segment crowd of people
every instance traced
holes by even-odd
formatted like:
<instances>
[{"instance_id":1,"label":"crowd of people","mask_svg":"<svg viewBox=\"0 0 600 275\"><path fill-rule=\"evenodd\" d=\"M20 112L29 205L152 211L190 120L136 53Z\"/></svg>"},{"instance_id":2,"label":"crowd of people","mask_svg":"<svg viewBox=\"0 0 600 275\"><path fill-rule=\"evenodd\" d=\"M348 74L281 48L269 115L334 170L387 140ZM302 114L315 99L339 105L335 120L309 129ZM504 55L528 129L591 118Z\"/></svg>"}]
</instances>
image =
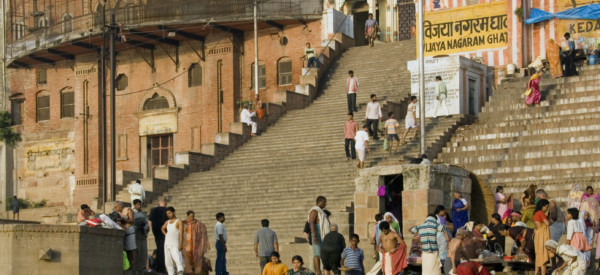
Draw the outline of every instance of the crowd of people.
<instances>
[{"instance_id":1,"label":"crowd of people","mask_svg":"<svg viewBox=\"0 0 600 275\"><path fill-rule=\"evenodd\" d=\"M255 234L254 249L263 275L280 275L341 274L358 275L373 274L394 275L401 274L408 266L408 259L420 261L423 274L489 274L487 268L476 258L481 258L485 250L498 256L513 255L518 261L531 263L535 270L535 274L547 274L547 270L565 272L556 274L584 274L591 262L591 252L594 240L600 244L600 239L597 235L600 198L590 185L564 213L544 190L532 185L518 198L513 195L505 195L503 187L497 187L495 195L495 210L488 225L470 219L469 214L470 205L460 192L454 192L450 210L439 204L423 223L408 230L413 236L412 248L408 250L402 234L402 222L389 212L376 215L371 240L377 262L368 273L364 265L364 251L358 247L361 238L354 233L349 236L350 246L346 247L346 238L339 231L337 225L330 222L331 213L326 210L327 200L324 196L317 197L315 206L309 210L304 231L312 251L314 272L304 266L304 260L300 255L292 256L290 268L281 260L277 235L269 226L269 220L265 219L261 221L262 228ZM158 206L151 209L148 217L141 209L142 202L136 193L132 209L121 202L114 202L114 213L96 215L88 205L83 204L76 218L81 225L97 226L125 230L123 243L124 255L132 270L141 272L152 271L174 274L207 274L213 269L210 260L203 255L211 248L206 226L196 218L193 210L186 211L186 220L178 220L174 207L167 207L166 199L160 198ZM216 274L226 274L227 232L224 225L225 214L217 213L214 234L217 257L215 265ZM146 239L150 229L153 233L157 249L148 255ZM506 237L514 241L508 242Z\"/></svg>"},{"instance_id":2,"label":"crowd of people","mask_svg":"<svg viewBox=\"0 0 600 275\"><path fill-rule=\"evenodd\" d=\"M372 240L378 261L368 274L400 274L407 266L407 258L421 263L422 274L490 274L491 270L488 270L481 260L486 253L500 257L515 255L515 260L530 263L536 274L584 274L591 262L591 252L594 241L598 242L596 247L600 247L600 238L596 234L598 230L598 214L600 198L589 185L582 196L578 197L576 207L569 207L565 214L544 190L532 184L518 199L511 195L505 195L502 186L496 189L495 197L496 207L488 225L470 219L468 212L470 206L459 192L455 192L450 212L441 204L427 217L423 223L408 230L414 237L411 249L407 251L398 223L391 213L376 214ZM520 212L515 205L516 200L520 200ZM513 241L508 243L507 236Z\"/></svg>"},{"instance_id":3,"label":"crowd of people","mask_svg":"<svg viewBox=\"0 0 600 275\"><path fill-rule=\"evenodd\" d=\"M81 205L77 215L77 220L80 226L98 226L126 231L123 242L124 256L124 269L140 274L152 271L171 275L178 274L207 274L213 269L210 260L203 255L210 249L210 241L206 226L200 221L196 219L194 211L190 210L186 212L186 220L177 219L175 208L167 206L166 198L160 198L157 206L151 209L148 216L142 210L142 201L139 197L145 192L139 192L139 182L132 185L134 191L132 204L133 208L127 207L125 203L118 201L114 202L114 211L108 214L102 214L98 215L86 204ZM216 216L215 234L217 253L217 260L215 270L218 274L226 274L225 257L227 235L224 227L225 215L219 212ZM147 236L151 229L157 248L148 256Z\"/></svg>"}]
</instances>

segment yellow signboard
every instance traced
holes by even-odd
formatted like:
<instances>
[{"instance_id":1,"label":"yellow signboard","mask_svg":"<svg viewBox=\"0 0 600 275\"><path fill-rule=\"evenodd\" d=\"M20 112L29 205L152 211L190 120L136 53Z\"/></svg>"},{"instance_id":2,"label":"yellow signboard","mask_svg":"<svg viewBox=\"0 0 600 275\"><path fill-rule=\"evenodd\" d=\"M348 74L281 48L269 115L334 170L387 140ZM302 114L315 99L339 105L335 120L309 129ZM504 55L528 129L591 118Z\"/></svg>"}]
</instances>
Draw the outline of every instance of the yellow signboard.
<instances>
[{"instance_id":1,"label":"yellow signboard","mask_svg":"<svg viewBox=\"0 0 600 275\"><path fill-rule=\"evenodd\" d=\"M562 37L563 33L569 32L572 37L600 37L600 20L558 20L558 34Z\"/></svg>"},{"instance_id":2,"label":"yellow signboard","mask_svg":"<svg viewBox=\"0 0 600 275\"><path fill-rule=\"evenodd\" d=\"M575 8L586 5L595 3L598 1L594 0L558 0L557 3L557 11L562 11Z\"/></svg>"},{"instance_id":3,"label":"yellow signboard","mask_svg":"<svg viewBox=\"0 0 600 275\"><path fill-rule=\"evenodd\" d=\"M483 49L487 49L500 48L508 46L507 19L507 5L505 0L495 2L473 5L446 10L426 12L424 20L424 30L425 56L432 56L466 52L470 52Z\"/></svg>"},{"instance_id":4,"label":"yellow signboard","mask_svg":"<svg viewBox=\"0 0 600 275\"><path fill-rule=\"evenodd\" d=\"M595 49L600 42L600 20L557 20L558 30L557 36L559 37L558 42L562 44L565 44L563 37L564 33L569 32L576 43L578 48L584 48Z\"/></svg>"}]
</instances>

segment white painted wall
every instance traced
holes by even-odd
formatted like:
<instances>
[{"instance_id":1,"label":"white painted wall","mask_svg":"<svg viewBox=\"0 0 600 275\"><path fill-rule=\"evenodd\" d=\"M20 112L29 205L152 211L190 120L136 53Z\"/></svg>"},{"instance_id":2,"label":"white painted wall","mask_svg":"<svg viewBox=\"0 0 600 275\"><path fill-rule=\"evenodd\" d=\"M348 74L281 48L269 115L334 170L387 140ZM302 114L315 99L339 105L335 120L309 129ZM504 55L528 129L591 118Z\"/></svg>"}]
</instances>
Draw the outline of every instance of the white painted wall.
<instances>
[{"instance_id":1,"label":"white painted wall","mask_svg":"<svg viewBox=\"0 0 600 275\"><path fill-rule=\"evenodd\" d=\"M476 106L480 106L485 102L487 95L487 81L488 73L487 66L483 65L461 56L452 56L440 58L425 58L425 95L426 117L433 117L433 114L436 102L435 95L435 77L439 75L445 83L448 90L447 103L448 109L451 115L458 114L469 114L468 89L468 77L477 78L477 84L483 83L483 98L480 98L481 85L478 85L477 92L474 99ZM417 60L408 61L407 67L411 74L411 94L419 97L419 69ZM467 79L464 79L464 71L467 75ZM417 110L417 117L419 117L419 110ZM467 100L465 105L465 96Z\"/></svg>"}]
</instances>

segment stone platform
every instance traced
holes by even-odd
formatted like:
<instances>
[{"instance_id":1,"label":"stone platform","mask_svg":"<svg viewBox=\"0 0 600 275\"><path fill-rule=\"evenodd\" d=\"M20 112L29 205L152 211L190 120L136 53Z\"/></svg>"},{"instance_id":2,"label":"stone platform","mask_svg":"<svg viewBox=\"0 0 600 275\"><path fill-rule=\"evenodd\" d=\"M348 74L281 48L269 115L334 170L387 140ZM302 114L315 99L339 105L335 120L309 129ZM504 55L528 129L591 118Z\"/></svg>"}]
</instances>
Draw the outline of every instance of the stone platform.
<instances>
[{"instance_id":1,"label":"stone platform","mask_svg":"<svg viewBox=\"0 0 600 275\"><path fill-rule=\"evenodd\" d=\"M124 231L100 228L82 227L71 225L16 224L0 224L0 267L0 275L21 274L84 274L88 275L113 274L122 274L123 254L123 243Z\"/></svg>"}]
</instances>

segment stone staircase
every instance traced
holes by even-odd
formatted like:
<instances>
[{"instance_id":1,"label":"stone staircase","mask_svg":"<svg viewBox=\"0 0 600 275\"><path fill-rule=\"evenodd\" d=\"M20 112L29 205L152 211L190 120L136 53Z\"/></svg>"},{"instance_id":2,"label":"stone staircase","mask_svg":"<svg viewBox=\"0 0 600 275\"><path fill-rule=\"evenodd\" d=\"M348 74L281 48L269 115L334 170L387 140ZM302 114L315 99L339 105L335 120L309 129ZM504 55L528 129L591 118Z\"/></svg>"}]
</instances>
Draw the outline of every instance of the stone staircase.
<instances>
[{"instance_id":1,"label":"stone staircase","mask_svg":"<svg viewBox=\"0 0 600 275\"><path fill-rule=\"evenodd\" d=\"M228 245L228 269L231 274L259 274L258 261L253 254L253 240L255 232L260 228L260 220L267 217L271 222L271 228L277 232L283 261L289 265L292 255L299 254L308 259L308 245L302 242L303 236L302 231L309 210L315 203L316 196L323 195L328 198L328 209L333 213L331 221L340 225L341 231L346 237L352 230L353 216L354 180L357 174L356 162L346 160L343 145L343 130L347 107L345 91L347 71L353 69L360 82L358 98L359 110L355 116L359 124L363 123L364 109L371 93L376 93L383 102L384 113L391 110L404 116L410 87L410 74L405 68L406 61L414 58L414 40L399 43L379 44L375 48L359 47L349 49L322 75L317 99L309 106L303 109L289 111L259 137L251 139L217 164L213 169L199 173L192 173L164 194L171 200L169 204L177 209L179 217L183 219L187 210L194 210L197 217L213 230L216 212L225 212L229 238ZM433 155L438 155L440 141L450 136L453 130L467 119L464 115L431 121L427 139L430 148L439 147ZM410 143L392 157L382 150L383 140L374 144L375 152L367 158L369 165L396 164L407 154L419 155L413 150L416 144ZM364 239L361 246L369 255L373 252L366 240L367 236L360 236ZM398 62L391 63L386 60L385 56L394 56ZM214 248L208 255L214 265L215 255ZM153 241L149 239L149 246L153 247Z\"/></svg>"},{"instance_id":2,"label":"stone staircase","mask_svg":"<svg viewBox=\"0 0 600 275\"><path fill-rule=\"evenodd\" d=\"M487 104L476 123L461 128L447 145L440 157L440 161L460 165L476 174L492 188L498 185L507 186L505 193L521 194L529 184L534 183L550 192L550 196L561 201L565 201L572 184L593 185L598 189L598 181L600 162L600 113L600 66L587 66L580 71L580 75L568 78L550 79L547 75L541 80L542 100L540 106L526 108L523 94L527 79L516 79L504 81Z\"/></svg>"},{"instance_id":3,"label":"stone staircase","mask_svg":"<svg viewBox=\"0 0 600 275\"><path fill-rule=\"evenodd\" d=\"M267 217L271 222L271 228L278 233L283 261L289 264L292 255L297 253L307 258L308 244L294 244L302 233L309 209L313 206L318 195L325 195L328 199L328 208L332 213L332 222L338 223L346 236L350 230L353 197L355 188L356 163L347 161L343 147L343 127L347 114L345 87L347 71L353 69L360 82L358 101L360 109L356 118L364 116L364 106L372 92L390 100L397 98L399 102L408 95L410 76L405 68L406 61L415 57L414 40L401 43L380 44L373 48L361 47L348 49L322 78L319 96L311 105L303 109L289 111L259 137L250 140L208 171L191 174L164 195L170 197L170 204L177 209L180 218L184 218L185 211L193 209L210 230L214 227L216 212L225 212L229 238L228 267L230 274L258 274L258 261L253 254L253 236L260 227L260 220ZM389 63L384 56L394 55L398 62ZM214 249L208 254L214 265L215 255ZM370 251L365 241L363 248Z\"/></svg>"},{"instance_id":4,"label":"stone staircase","mask_svg":"<svg viewBox=\"0 0 600 275\"><path fill-rule=\"evenodd\" d=\"M435 159L438 154L449 140L459 126L464 125L470 122L471 118L465 115L455 115L451 117L442 117L435 119L431 118L427 118L425 123L426 133L426 148L425 153L430 160ZM383 135L380 141L374 143L373 152L368 158L365 163L366 166L385 165L396 165L400 163L409 161L412 158L417 158L421 156L420 143L420 133L414 140L410 140L414 133L414 129L406 136L406 145L399 145L398 150L390 155L388 151L383 150ZM399 120L400 128L398 134L400 138L404 132L404 120ZM395 141L392 149L395 149Z\"/></svg>"}]
</instances>

